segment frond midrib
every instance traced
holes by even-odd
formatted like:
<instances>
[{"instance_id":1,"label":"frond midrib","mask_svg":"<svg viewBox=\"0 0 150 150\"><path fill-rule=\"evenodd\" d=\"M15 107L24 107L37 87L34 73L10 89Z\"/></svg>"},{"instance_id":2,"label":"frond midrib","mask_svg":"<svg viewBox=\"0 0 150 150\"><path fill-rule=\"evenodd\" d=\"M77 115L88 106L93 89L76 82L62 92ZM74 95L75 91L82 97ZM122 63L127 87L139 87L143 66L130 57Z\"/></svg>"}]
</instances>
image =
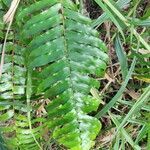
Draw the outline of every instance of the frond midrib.
<instances>
[{"instance_id":1,"label":"frond midrib","mask_svg":"<svg viewBox=\"0 0 150 150\"><path fill-rule=\"evenodd\" d=\"M71 65L69 57L69 51L67 42L66 33L66 31L67 33L65 24L64 9L62 5L62 14L63 28L64 43L64 49L65 47L64 51L65 57L68 63L69 71L69 75L70 85L69 83L71 90L73 98L72 96L70 100L71 102L71 99L74 104L73 106L75 110L76 116L77 117L76 120L78 124L78 129L80 133L79 135L80 141L82 141L80 128L79 121L79 117L78 115L80 110L81 112L81 107L80 109L77 105L78 102L76 100L74 93L75 93L75 89L73 83L72 75L71 71L72 73Z\"/></svg>"}]
</instances>

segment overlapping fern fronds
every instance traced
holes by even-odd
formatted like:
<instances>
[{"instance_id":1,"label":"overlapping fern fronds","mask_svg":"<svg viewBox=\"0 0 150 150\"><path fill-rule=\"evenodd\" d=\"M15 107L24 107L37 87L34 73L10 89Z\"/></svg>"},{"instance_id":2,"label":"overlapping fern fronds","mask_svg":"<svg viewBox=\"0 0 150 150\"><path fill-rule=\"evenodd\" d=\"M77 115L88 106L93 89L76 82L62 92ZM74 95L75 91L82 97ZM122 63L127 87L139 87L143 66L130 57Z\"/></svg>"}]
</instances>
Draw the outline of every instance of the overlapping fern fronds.
<instances>
[{"instance_id":1,"label":"overlapping fern fronds","mask_svg":"<svg viewBox=\"0 0 150 150\"><path fill-rule=\"evenodd\" d=\"M23 103L21 102L24 96L25 88L25 77L26 71L22 64L23 60L23 59L20 55L21 52L19 48L17 53L17 47L16 49L16 53L14 53L15 46L11 43L8 43L7 46L7 50L5 53L5 61L4 68L2 74L2 76L0 82L0 108L1 114L0 118L1 122L1 130L3 130L7 132L9 132L9 128L12 132L13 130L14 124L15 123L10 120L14 117L15 111L20 109L23 107ZM6 127L5 123L6 121L10 121L10 126L8 127Z\"/></svg>"},{"instance_id":2,"label":"overlapping fern fronds","mask_svg":"<svg viewBox=\"0 0 150 150\"><path fill-rule=\"evenodd\" d=\"M93 141L101 128L100 122L95 118L88 115L88 113L97 109L99 104L99 101L93 98L90 94L90 90L92 87L99 88L99 83L91 76L100 76L104 74L108 57L105 53L107 49L102 41L98 37L98 33L90 27L91 20L79 14L75 5L69 0L62 1L56 0L43 0L21 9L17 16L16 22L17 22L19 28L18 32L20 35L19 40L21 45L26 45L25 60L26 58L26 66L28 69L28 73L32 79L32 85L33 93L37 95L44 94L44 98L47 98L51 100L47 107L48 117L48 127L53 130L53 137L61 144L71 149L81 149L87 150L93 145Z\"/></svg>"},{"instance_id":3,"label":"overlapping fern fronds","mask_svg":"<svg viewBox=\"0 0 150 150\"><path fill-rule=\"evenodd\" d=\"M91 28L92 21L88 18L80 14L75 4L69 0L40 0L42 1L28 3L24 5L21 4L15 18L15 22L13 26L15 37L14 39L16 44L8 43L6 49L4 69L0 83L1 84L0 91L1 92L0 99L1 120L0 129L9 148L14 149L42 149L43 145L43 136L44 128L47 127L52 131L52 137L68 148L74 150L89 150L94 144L94 140L101 128L101 124L98 119L87 115L91 112L97 110L100 102L91 96L90 91L92 87L99 88L99 82L94 78L97 76L103 76L106 68L106 64L108 60L107 49L104 43L99 39L99 35L97 31ZM31 104L36 98L47 99L51 102L46 107L47 115L37 119L35 114L37 110ZM9 122L9 127L4 125ZM48 120L44 120L46 116Z\"/></svg>"},{"instance_id":4,"label":"overlapping fern fronds","mask_svg":"<svg viewBox=\"0 0 150 150\"><path fill-rule=\"evenodd\" d=\"M22 48L11 43L7 43L7 45L5 55L5 61L4 68L2 73L2 77L0 81L0 115L0 128L1 134L5 137L4 139L6 147L12 149L31 149L33 148L35 150L36 148L39 149L37 146L33 137L33 135L34 134L34 136L39 139L41 135L40 130L43 127L41 126L37 128L35 125L35 127L32 131L33 133L31 134L31 130L29 126L27 114L28 110L26 104L25 92L26 74L26 70L24 64L24 59L22 56L23 52L23 48ZM34 119L31 121L35 124L36 120Z\"/></svg>"}]
</instances>

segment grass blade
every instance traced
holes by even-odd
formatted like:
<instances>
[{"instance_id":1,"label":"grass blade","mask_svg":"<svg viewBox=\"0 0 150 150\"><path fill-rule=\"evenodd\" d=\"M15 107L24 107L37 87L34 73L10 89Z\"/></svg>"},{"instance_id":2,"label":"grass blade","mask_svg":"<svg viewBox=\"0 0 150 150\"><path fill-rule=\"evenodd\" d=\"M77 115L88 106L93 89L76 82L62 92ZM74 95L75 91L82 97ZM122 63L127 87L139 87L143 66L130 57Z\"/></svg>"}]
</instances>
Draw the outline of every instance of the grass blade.
<instances>
[{"instance_id":1,"label":"grass blade","mask_svg":"<svg viewBox=\"0 0 150 150\"><path fill-rule=\"evenodd\" d=\"M131 65L130 69L127 76L126 77L125 81L123 82L121 87L117 93L112 99L101 111L96 114L96 117L99 118L106 114L110 108L112 108L114 105L119 99L122 95L125 90L125 89L132 74L132 73L134 70L136 62L136 58L134 58Z\"/></svg>"},{"instance_id":2,"label":"grass blade","mask_svg":"<svg viewBox=\"0 0 150 150\"><path fill-rule=\"evenodd\" d=\"M140 130L138 135L137 136L136 141L135 139L135 143L137 143L146 135L148 130L150 130L150 127L149 129L148 125L143 125L142 129Z\"/></svg>"},{"instance_id":3,"label":"grass blade","mask_svg":"<svg viewBox=\"0 0 150 150\"><path fill-rule=\"evenodd\" d=\"M150 100L150 84L146 89L145 91L133 106L130 110L129 112L124 119L118 128L118 131L122 130L121 129L132 115L136 113L143 105L144 103Z\"/></svg>"},{"instance_id":4,"label":"grass blade","mask_svg":"<svg viewBox=\"0 0 150 150\"><path fill-rule=\"evenodd\" d=\"M125 18L123 14L122 16L122 14L111 2L107 0L103 0L106 5L114 12L114 15L115 13L120 20L121 21L123 21L126 26L129 27L131 26L130 22L126 17ZM150 47L148 43L144 40L138 32L133 28L133 33L135 37L139 40L148 51L150 51Z\"/></svg>"},{"instance_id":5,"label":"grass blade","mask_svg":"<svg viewBox=\"0 0 150 150\"><path fill-rule=\"evenodd\" d=\"M95 28L97 26L99 26L104 22L110 18L108 17L107 13L104 13L100 16L93 22L92 27ZM132 0L118 0L116 3L117 6L121 9L122 9L127 6L130 2Z\"/></svg>"},{"instance_id":6,"label":"grass blade","mask_svg":"<svg viewBox=\"0 0 150 150\"><path fill-rule=\"evenodd\" d=\"M95 0L96 3L106 12L108 16L116 26L123 37L124 37L124 34L121 26L120 25L120 24L117 20L115 15L111 13L113 12L109 11L109 10L104 4L101 0Z\"/></svg>"},{"instance_id":7,"label":"grass blade","mask_svg":"<svg viewBox=\"0 0 150 150\"><path fill-rule=\"evenodd\" d=\"M134 102L125 100L119 100L118 102L122 104L127 105L132 107L134 104ZM150 113L150 106L145 104L146 105L142 105L141 109L147 111L149 111Z\"/></svg>"},{"instance_id":8,"label":"grass blade","mask_svg":"<svg viewBox=\"0 0 150 150\"><path fill-rule=\"evenodd\" d=\"M128 72L128 68L127 57L126 56L123 48L121 42L119 35L118 35L115 40L115 49L117 54L117 58L118 57L121 68L122 75L124 80L125 80L125 76L126 77Z\"/></svg>"},{"instance_id":9,"label":"grass blade","mask_svg":"<svg viewBox=\"0 0 150 150\"><path fill-rule=\"evenodd\" d=\"M123 135L124 137L129 144L136 150L140 150L141 148L134 142L130 136L123 127L120 131L122 133L122 137ZM109 113L110 116L112 120L116 126L118 128L120 124L118 120L117 120L115 116L112 115L114 114Z\"/></svg>"}]
</instances>

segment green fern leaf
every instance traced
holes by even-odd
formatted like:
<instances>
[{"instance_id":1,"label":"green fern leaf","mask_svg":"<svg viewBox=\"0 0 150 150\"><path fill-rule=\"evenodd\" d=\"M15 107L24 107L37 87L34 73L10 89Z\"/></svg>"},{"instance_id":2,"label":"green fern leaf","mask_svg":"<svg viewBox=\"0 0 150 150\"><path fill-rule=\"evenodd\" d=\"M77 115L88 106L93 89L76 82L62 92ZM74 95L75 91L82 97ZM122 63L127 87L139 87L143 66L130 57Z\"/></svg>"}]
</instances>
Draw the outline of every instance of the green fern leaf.
<instances>
[{"instance_id":1,"label":"green fern leaf","mask_svg":"<svg viewBox=\"0 0 150 150\"><path fill-rule=\"evenodd\" d=\"M24 111L26 110L22 109L24 106L22 102L23 96L25 92L25 78L26 70L23 66L22 62L24 62L23 59L23 57L21 55L21 49L14 45L10 42L11 43L7 43L5 54L5 59L4 66L2 72L2 76L0 80L0 115L0 130L6 141L7 146L9 145L8 142L10 138L11 140L14 138L15 126L15 113L20 110ZM1 54L2 47L0 47L0 52ZM15 52L14 50L15 48Z\"/></svg>"},{"instance_id":2,"label":"green fern leaf","mask_svg":"<svg viewBox=\"0 0 150 150\"><path fill-rule=\"evenodd\" d=\"M40 122L43 124L39 127L34 123L39 124L35 118L31 121L34 127L34 128L31 135L31 131L29 126L29 122L27 116L27 112L30 110L28 110L26 105L25 90L26 74L26 70L24 64L24 58L22 57L23 51L24 49L17 46L11 43L7 43L5 54L5 59L4 68L2 73L2 77L0 80L0 129L0 133L2 133L4 141L5 141L5 146L9 149L13 150L20 149L29 150L27 149L39 150L39 148L35 142L35 140L32 134L41 142L41 130L44 126L41 119ZM2 48L0 46L0 54Z\"/></svg>"},{"instance_id":3,"label":"green fern leaf","mask_svg":"<svg viewBox=\"0 0 150 150\"><path fill-rule=\"evenodd\" d=\"M28 117L24 114L22 115L17 115L15 119L16 119L16 137L12 140L14 141L10 141L11 145L15 146L14 147L14 150L20 148L18 149L25 150L39 150L39 147L37 143L35 143L43 140L42 139L42 129L44 128L44 124L39 126L39 123L42 123L46 121L43 119L32 119L32 126L34 126L35 127L31 130L29 126ZM33 137L34 135L35 139ZM36 138L36 141L35 140Z\"/></svg>"},{"instance_id":4,"label":"green fern leaf","mask_svg":"<svg viewBox=\"0 0 150 150\"><path fill-rule=\"evenodd\" d=\"M18 12L16 21L18 25L19 40L21 44L26 45L25 60L26 58L26 66L31 73L33 79L32 83L33 89L33 94L39 95L44 94L45 99L47 98L51 100L47 107L48 117L47 124L50 129L53 130L53 137L61 144L72 150L88 150L94 145L93 141L99 132L102 124L95 118L87 114L98 109L99 101L93 98L90 94L90 90L92 87L99 88L99 82L91 76L103 76L108 58L106 53L107 49L104 43L98 38L98 32L90 27L91 23L90 19L85 17L79 13L75 5L69 0L41 0L30 5L25 8L19 8L22 9Z\"/></svg>"}]
</instances>

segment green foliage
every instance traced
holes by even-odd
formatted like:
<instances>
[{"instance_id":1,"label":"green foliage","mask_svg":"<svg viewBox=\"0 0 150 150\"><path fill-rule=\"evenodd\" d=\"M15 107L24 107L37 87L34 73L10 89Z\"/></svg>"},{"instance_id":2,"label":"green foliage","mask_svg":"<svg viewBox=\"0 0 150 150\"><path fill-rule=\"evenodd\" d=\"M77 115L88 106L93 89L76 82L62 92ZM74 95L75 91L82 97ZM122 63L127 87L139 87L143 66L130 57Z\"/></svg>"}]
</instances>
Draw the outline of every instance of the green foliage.
<instances>
[{"instance_id":1,"label":"green foliage","mask_svg":"<svg viewBox=\"0 0 150 150\"><path fill-rule=\"evenodd\" d=\"M0 111L1 115L0 118L1 122L0 123L0 130L2 133L4 135L7 147L14 150L19 148L22 149L35 148L35 142L32 136L29 131L29 124L28 124L26 115L28 110L27 111L27 107L25 103L25 90L26 74L26 70L24 64L24 58L20 55L22 54L24 49L11 43L7 43L7 45L5 55L5 62L2 77L0 81L1 86L0 87ZM7 126L6 127L6 122L9 122ZM37 135L41 137L41 134ZM34 132L35 128L33 131ZM37 128L36 131L37 133Z\"/></svg>"},{"instance_id":2,"label":"green foliage","mask_svg":"<svg viewBox=\"0 0 150 150\"><path fill-rule=\"evenodd\" d=\"M124 52L124 50L122 46L121 41L119 36L117 36L114 43L115 44L115 48L117 56L118 57L121 68L121 71L122 73L123 78L124 80L127 75L128 71L128 67L127 58Z\"/></svg>"},{"instance_id":3,"label":"green foliage","mask_svg":"<svg viewBox=\"0 0 150 150\"><path fill-rule=\"evenodd\" d=\"M134 77L140 80L144 81L148 83L150 83L150 61L149 63L150 57L150 53L148 53L148 52L141 49L141 50L140 52L133 50L131 55L129 56L131 57L136 56L138 60L137 66L135 70L135 75Z\"/></svg>"},{"instance_id":4,"label":"green foliage","mask_svg":"<svg viewBox=\"0 0 150 150\"><path fill-rule=\"evenodd\" d=\"M1 134L0 132L0 146L1 150L7 150L6 147L5 143Z\"/></svg>"},{"instance_id":5,"label":"green foliage","mask_svg":"<svg viewBox=\"0 0 150 150\"><path fill-rule=\"evenodd\" d=\"M149 11L149 2L137 0L132 1L130 0L94 0L90 1L78 0L21 0L9 32L7 39L2 76L0 79L0 149L21 150L30 150L65 149L79 150L98 149L149 149L150 143L150 129L149 115L150 107L149 103L150 97L150 88L146 82L150 82L149 43L150 24ZM11 0L0 0L0 55L2 48L5 34L8 29L8 25L3 23L3 17L10 7ZM99 38L99 33L93 28L97 28L102 33L101 36L108 44L110 57L110 64L105 75L106 63L108 62L107 49L105 45ZM101 15L97 19L92 20L82 15L88 14L95 19L97 15ZM103 126L103 131L99 132L101 128L100 118L105 126ZM95 139L98 134L96 144L93 149ZM105 105L98 109L100 103ZM105 74L104 80L101 78ZM101 99L101 94L103 97L103 102ZM102 85L100 89L100 80ZM101 16L102 10L104 12Z\"/></svg>"},{"instance_id":6,"label":"green foliage","mask_svg":"<svg viewBox=\"0 0 150 150\"><path fill-rule=\"evenodd\" d=\"M149 122L146 117L147 112L149 115L150 107L150 89L149 84L145 83L146 82L150 83L150 65L149 60L150 56L149 33L150 33L149 26L150 25L149 6L150 2L137 0L133 1L129 0L118 0L115 5L113 0L105 1L107 0L94 0L100 7L104 12L100 17L93 22L93 27L98 28L102 23L106 23L105 26L106 26L108 42L111 48L110 54L114 48L116 53L119 60L119 66L121 70L117 76L123 76L121 77L117 77L115 76L113 71L117 68L113 66L118 62L115 61L116 57L112 54L112 62L110 72L113 72L110 76L111 76L113 80L112 82L115 83L115 89L116 89L116 82L119 82L119 89L113 98L111 92L115 90L112 90L112 85L107 89L111 94L109 102L97 113L96 117L98 118L103 117L107 112L111 118L112 123L110 126L111 130L115 128L111 127L115 124L117 132L114 137L114 141L110 141L110 145L105 144L104 149L131 149L128 147L132 147L134 149L149 149L150 144L149 135ZM127 65L131 68L129 72L132 70L132 76L127 75ZM136 139L132 131L136 128ZM121 33L122 36L119 40L117 36ZM108 133L112 134L109 129L105 128ZM111 42L116 38L115 43ZM121 26L123 22L125 26ZM127 84L128 80L130 82ZM101 148L103 147L99 144ZM110 79L108 84L109 86ZM125 108L125 111L122 109ZM131 61L133 62L131 65ZM111 148L108 146L112 146ZM120 9L125 8L122 10ZM130 134L132 137L131 139Z\"/></svg>"},{"instance_id":7,"label":"green foliage","mask_svg":"<svg viewBox=\"0 0 150 150\"><path fill-rule=\"evenodd\" d=\"M97 31L91 28L92 21L78 12L76 5L69 0L43 0L33 3L27 3L27 5L21 5L16 15L15 21L13 28L16 34L15 39L17 44L7 43L4 68L1 80L0 81L1 86L0 89L0 107L1 114L0 119L4 124L10 120L9 126L4 126L0 124L2 132L10 149L33 149L35 150L42 149L44 127L52 130L52 137L60 143L72 150L88 150L94 145L94 141L101 128L101 124L99 120L89 115L92 111L96 111L99 105L100 101L91 96L90 91L92 87L99 88L99 83L94 77L100 77L104 75L108 58L106 53L107 49L104 43L99 39L99 35ZM50 101L46 108L47 115L42 117L36 118L35 114L38 106L34 107L30 105L34 101L38 103L37 99L49 99Z\"/></svg>"}]
</instances>

